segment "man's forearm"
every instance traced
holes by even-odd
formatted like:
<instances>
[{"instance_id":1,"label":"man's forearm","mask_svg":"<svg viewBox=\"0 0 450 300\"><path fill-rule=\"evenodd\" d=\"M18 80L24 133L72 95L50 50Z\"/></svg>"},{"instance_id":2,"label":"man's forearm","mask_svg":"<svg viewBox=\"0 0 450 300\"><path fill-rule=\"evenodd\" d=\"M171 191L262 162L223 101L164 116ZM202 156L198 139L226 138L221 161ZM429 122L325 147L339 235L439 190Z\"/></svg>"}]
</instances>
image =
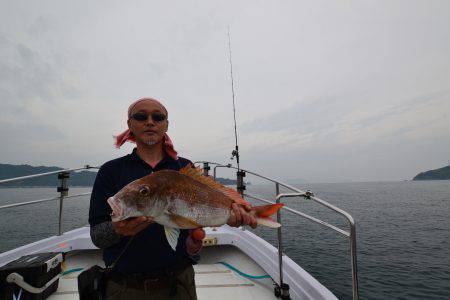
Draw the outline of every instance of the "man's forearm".
<instances>
[{"instance_id":1,"label":"man's forearm","mask_svg":"<svg viewBox=\"0 0 450 300\"><path fill-rule=\"evenodd\" d=\"M91 238L94 245L101 249L109 247L117 243L121 240L122 236L116 233L112 225L112 221L107 221L90 227L90 232Z\"/></svg>"}]
</instances>

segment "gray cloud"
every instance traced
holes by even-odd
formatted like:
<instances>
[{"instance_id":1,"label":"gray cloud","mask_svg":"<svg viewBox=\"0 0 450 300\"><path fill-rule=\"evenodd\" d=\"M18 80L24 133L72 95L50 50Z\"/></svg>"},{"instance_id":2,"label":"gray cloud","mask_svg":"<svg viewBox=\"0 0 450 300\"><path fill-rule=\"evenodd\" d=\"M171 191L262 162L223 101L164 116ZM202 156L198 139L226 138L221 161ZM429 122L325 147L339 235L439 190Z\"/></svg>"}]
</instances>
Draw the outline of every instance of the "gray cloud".
<instances>
[{"instance_id":1,"label":"gray cloud","mask_svg":"<svg viewBox=\"0 0 450 300\"><path fill-rule=\"evenodd\" d=\"M227 27L231 27L239 139L243 165L280 178L304 178L311 181L376 180L409 178L424 169L439 167L449 160L450 130L448 124L450 73L450 5L447 1L427 2L419 1L363 3L317 2L213 2L195 1L170 3L160 2L94 2L80 1L67 3L43 0L38 4L22 1L0 5L0 138L8 143L0 152L3 161L68 166L100 163L131 151L131 144L120 150L113 149L111 136L124 129L126 108L130 102L143 96L161 98L170 110L170 133L181 154L194 160L205 159L227 162L234 143L228 58Z\"/></svg>"},{"instance_id":2,"label":"gray cloud","mask_svg":"<svg viewBox=\"0 0 450 300\"><path fill-rule=\"evenodd\" d=\"M54 61L52 57L48 58L43 57L39 52L33 50L28 46L20 42L14 42L1 36L1 53L3 54L0 58L0 79L2 82L1 89L3 94L8 94L9 98L3 100L21 107L27 100L37 98L41 101L48 102L64 101L70 99L79 94L77 90L66 81L64 81L64 71Z\"/></svg>"},{"instance_id":3,"label":"gray cloud","mask_svg":"<svg viewBox=\"0 0 450 300\"><path fill-rule=\"evenodd\" d=\"M331 133L337 133L352 128L356 130L362 130L385 123L387 119L394 118L400 118L405 115L410 114L415 114L424 118L429 118L429 115L421 115L424 107L432 107L432 116L439 116L446 112L441 110L450 99L450 93L446 91L423 94L410 99L401 100L401 104L391 104L387 103L379 105L375 105L375 109L361 114L360 111L364 111L365 102L358 104L352 101L347 102L340 100L347 97L337 95L329 99L322 99L311 102L297 102L287 108L264 117L252 120L245 123L240 127L244 133L249 134L265 132L273 134L280 133L292 134L297 136L304 135L312 135L317 137ZM391 129L397 133L389 132L390 135L395 134L406 133L414 129L412 128L405 128L400 122L394 125ZM356 119L351 117L355 115L359 117ZM417 124L417 126L423 126L423 124Z\"/></svg>"}]
</instances>

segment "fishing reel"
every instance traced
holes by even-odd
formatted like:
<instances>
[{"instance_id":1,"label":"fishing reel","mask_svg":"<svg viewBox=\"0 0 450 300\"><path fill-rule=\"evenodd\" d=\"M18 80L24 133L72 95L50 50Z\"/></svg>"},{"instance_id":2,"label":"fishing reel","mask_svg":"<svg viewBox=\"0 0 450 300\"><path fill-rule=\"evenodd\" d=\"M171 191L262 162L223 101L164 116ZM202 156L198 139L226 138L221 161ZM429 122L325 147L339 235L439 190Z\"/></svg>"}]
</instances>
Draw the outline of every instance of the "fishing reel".
<instances>
[{"instance_id":1,"label":"fishing reel","mask_svg":"<svg viewBox=\"0 0 450 300\"><path fill-rule=\"evenodd\" d=\"M238 157L238 151L237 150L233 150L231 154L232 155L230 159L232 160L235 158L233 157Z\"/></svg>"}]
</instances>

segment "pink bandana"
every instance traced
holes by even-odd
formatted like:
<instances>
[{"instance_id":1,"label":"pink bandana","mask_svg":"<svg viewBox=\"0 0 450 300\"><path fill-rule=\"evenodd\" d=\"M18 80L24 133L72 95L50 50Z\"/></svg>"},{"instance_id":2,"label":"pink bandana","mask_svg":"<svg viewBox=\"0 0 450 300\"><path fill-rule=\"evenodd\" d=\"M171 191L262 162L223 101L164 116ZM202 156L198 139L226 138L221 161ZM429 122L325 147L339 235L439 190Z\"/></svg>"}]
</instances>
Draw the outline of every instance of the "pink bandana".
<instances>
[{"instance_id":1,"label":"pink bandana","mask_svg":"<svg viewBox=\"0 0 450 300\"><path fill-rule=\"evenodd\" d=\"M117 136L115 136L116 142L115 140L115 144L116 148L119 148L127 141L135 143L135 139L130 130L128 129L123 132ZM174 159L178 159L177 152L174 148L173 144L169 136L168 136L166 132L163 138L164 139L163 146L164 151L171 157ZM131 113L136 104L137 104L143 101L150 100L155 102L159 104L167 111L163 105L157 100L152 98L141 98L130 105L128 109L128 118L132 117L131 116Z\"/></svg>"}]
</instances>

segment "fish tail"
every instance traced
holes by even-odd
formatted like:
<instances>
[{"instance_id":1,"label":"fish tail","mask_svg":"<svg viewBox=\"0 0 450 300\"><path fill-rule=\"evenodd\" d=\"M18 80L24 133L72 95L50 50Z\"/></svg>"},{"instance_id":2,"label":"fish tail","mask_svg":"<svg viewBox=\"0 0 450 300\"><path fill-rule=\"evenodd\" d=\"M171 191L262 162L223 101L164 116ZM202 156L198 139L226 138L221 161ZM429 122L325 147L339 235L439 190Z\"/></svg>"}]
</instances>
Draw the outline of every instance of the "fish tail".
<instances>
[{"instance_id":1,"label":"fish tail","mask_svg":"<svg viewBox=\"0 0 450 300\"><path fill-rule=\"evenodd\" d=\"M256 218L257 224L262 225L273 228L277 228L281 226L281 224L280 224L271 218L269 217L272 215L277 212L280 208L284 206L284 204L279 203L281 204L275 204L259 206L256 206L252 208L252 212L253 212Z\"/></svg>"}]
</instances>

